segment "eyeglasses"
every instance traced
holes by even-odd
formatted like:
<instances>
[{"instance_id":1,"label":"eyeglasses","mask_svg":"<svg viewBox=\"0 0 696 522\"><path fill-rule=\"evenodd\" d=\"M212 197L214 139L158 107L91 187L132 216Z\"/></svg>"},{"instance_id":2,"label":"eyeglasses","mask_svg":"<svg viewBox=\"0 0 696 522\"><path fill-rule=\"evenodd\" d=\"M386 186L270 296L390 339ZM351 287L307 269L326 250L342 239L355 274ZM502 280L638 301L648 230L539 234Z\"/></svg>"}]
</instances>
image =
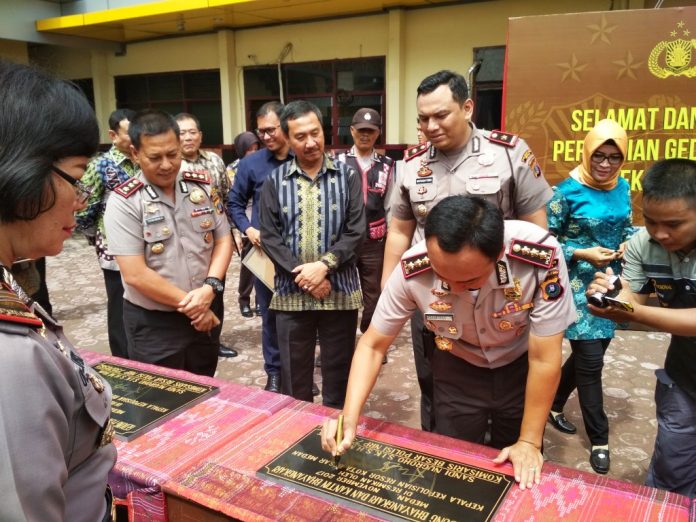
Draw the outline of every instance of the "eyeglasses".
<instances>
[{"instance_id":1,"label":"eyeglasses","mask_svg":"<svg viewBox=\"0 0 696 522\"><path fill-rule=\"evenodd\" d=\"M58 175L73 186L75 191L76 197L79 203L82 204L86 203L92 193L92 189L83 184L82 182L68 174L59 168L54 165L51 166L52 171Z\"/></svg>"},{"instance_id":2,"label":"eyeglasses","mask_svg":"<svg viewBox=\"0 0 696 522\"><path fill-rule=\"evenodd\" d=\"M191 130L181 130L179 133L180 136L184 136L189 135L193 137L197 136L200 132L201 131L193 129Z\"/></svg>"},{"instance_id":3,"label":"eyeglasses","mask_svg":"<svg viewBox=\"0 0 696 522\"><path fill-rule=\"evenodd\" d=\"M265 128L260 128L256 129L256 133L259 138L263 139L264 135L268 134L267 135L271 138L275 135L277 130L280 126L281 125L276 125L278 126L274 126Z\"/></svg>"},{"instance_id":4,"label":"eyeglasses","mask_svg":"<svg viewBox=\"0 0 696 522\"><path fill-rule=\"evenodd\" d=\"M606 160L611 165L617 165L621 163L623 159L622 155L617 153L608 155L604 154L600 152L594 152L591 156L591 161L597 164L601 164Z\"/></svg>"}]
</instances>

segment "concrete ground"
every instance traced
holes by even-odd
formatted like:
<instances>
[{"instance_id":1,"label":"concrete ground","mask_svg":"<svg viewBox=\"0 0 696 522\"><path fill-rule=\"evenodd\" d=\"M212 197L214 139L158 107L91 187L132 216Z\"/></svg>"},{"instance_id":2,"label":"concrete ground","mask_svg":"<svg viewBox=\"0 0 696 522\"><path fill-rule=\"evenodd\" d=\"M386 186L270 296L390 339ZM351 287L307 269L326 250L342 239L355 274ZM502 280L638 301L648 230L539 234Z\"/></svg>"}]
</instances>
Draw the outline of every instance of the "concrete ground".
<instances>
[{"instance_id":1,"label":"concrete ground","mask_svg":"<svg viewBox=\"0 0 696 522\"><path fill-rule=\"evenodd\" d=\"M604 381L605 407L610 420L611 477L639 483L644 481L652 450L656 428L653 395L655 378L653 371L661 366L669 340L669 335L640 331L619 331L605 356ZM96 352L109 353L107 337L103 278L93 249L79 236L66 241L64 252L47 262L48 283L55 314L76 346ZM408 324L389 351L389 363L383 366L381 375L364 411L367 415L419 429L419 392L414 369ZM266 379L260 345L261 318L244 319L240 314L237 299L239 258L235 257L228 273L225 298L226 309L222 340L239 351L239 357L220 360L216 377L250 386L264 387ZM586 438L577 399L574 393L565 410L569 420L579 426L577 435L564 435L548 426L544 437L546 458L554 462L591 472L589 461L589 444ZM321 387L321 374L319 368L315 372L316 383ZM566 343L563 350L566 357L570 350Z\"/></svg>"}]
</instances>

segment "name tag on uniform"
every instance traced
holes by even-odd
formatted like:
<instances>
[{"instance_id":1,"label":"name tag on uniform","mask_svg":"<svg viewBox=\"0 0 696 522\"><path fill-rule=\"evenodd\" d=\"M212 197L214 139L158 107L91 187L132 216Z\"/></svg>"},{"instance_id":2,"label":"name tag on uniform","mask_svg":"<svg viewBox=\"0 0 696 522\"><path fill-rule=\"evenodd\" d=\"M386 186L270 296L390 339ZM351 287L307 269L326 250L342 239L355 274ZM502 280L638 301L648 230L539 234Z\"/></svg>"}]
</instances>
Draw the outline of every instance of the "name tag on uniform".
<instances>
[{"instance_id":1,"label":"name tag on uniform","mask_svg":"<svg viewBox=\"0 0 696 522\"><path fill-rule=\"evenodd\" d=\"M416 179L416 183L417 185L424 184L429 184L433 183L433 178L431 177L420 177Z\"/></svg>"},{"instance_id":2,"label":"name tag on uniform","mask_svg":"<svg viewBox=\"0 0 696 522\"><path fill-rule=\"evenodd\" d=\"M450 313L425 313L424 317L426 321L438 321L453 322L454 318L454 314Z\"/></svg>"},{"instance_id":3,"label":"name tag on uniform","mask_svg":"<svg viewBox=\"0 0 696 522\"><path fill-rule=\"evenodd\" d=\"M157 216L149 217L145 219L146 224L152 224L163 221L165 220L165 216L159 215Z\"/></svg>"},{"instance_id":4,"label":"name tag on uniform","mask_svg":"<svg viewBox=\"0 0 696 522\"><path fill-rule=\"evenodd\" d=\"M195 208L192 212L190 216L195 217L203 215L211 214L213 213L213 209L209 207L205 207L201 208Z\"/></svg>"}]
</instances>

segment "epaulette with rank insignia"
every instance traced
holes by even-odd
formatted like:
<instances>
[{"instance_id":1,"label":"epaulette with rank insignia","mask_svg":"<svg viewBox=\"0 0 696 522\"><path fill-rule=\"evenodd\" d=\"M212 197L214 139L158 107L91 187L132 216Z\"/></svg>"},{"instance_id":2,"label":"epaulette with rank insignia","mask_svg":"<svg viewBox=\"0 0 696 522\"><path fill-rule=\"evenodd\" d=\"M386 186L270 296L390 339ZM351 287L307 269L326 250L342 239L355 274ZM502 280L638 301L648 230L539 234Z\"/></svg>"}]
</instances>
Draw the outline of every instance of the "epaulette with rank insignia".
<instances>
[{"instance_id":1,"label":"epaulette with rank insignia","mask_svg":"<svg viewBox=\"0 0 696 522\"><path fill-rule=\"evenodd\" d=\"M34 314L31 310L12 290L6 283L2 282L0 285L0 321L4 321L8 322L17 323L34 327L42 327L43 323L39 317Z\"/></svg>"},{"instance_id":2,"label":"epaulette with rank insignia","mask_svg":"<svg viewBox=\"0 0 696 522\"><path fill-rule=\"evenodd\" d=\"M507 256L524 262L543 267L548 269L552 267L555 257L556 248L555 247L533 242L512 238Z\"/></svg>"},{"instance_id":3,"label":"epaulette with rank insignia","mask_svg":"<svg viewBox=\"0 0 696 522\"><path fill-rule=\"evenodd\" d=\"M408 279L431 269L430 261L427 253L422 253L401 260L402 271L405 279Z\"/></svg>"},{"instance_id":4,"label":"epaulette with rank insignia","mask_svg":"<svg viewBox=\"0 0 696 522\"><path fill-rule=\"evenodd\" d=\"M404 161L409 161L414 158L426 152L430 146L429 142L417 145L416 145L406 150L404 156Z\"/></svg>"},{"instance_id":5,"label":"epaulette with rank insignia","mask_svg":"<svg viewBox=\"0 0 696 522\"><path fill-rule=\"evenodd\" d=\"M514 147L519 139L519 136L515 134L503 132L499 130L495 130L490 132L490 133L487 137L489 141L510 147Z\"/></svg>"},{"instance_id":6,"label":"epaulette with rank insignia","mask_svg":"<svg viewBox=\"0 0 696 522\"><path fill-rule=\"evenodd\" d=\"M197 171L182 171L182 179L186 181L190 181L195 182L206 184L210 184L210 178L207 171L203 172Z\"/></svg>"},{"instance_id":7,"label":"epaulette with rank insignia","mask_svg":"<svg viewBox=\"0 0 696 522\"><path fill-rule=\"evenodd\" d=\"M131 178L116 187L113 191L125 198L128 198L137 191L144 186L143 182L135 178Z\"/></svg>"}]
</instances>

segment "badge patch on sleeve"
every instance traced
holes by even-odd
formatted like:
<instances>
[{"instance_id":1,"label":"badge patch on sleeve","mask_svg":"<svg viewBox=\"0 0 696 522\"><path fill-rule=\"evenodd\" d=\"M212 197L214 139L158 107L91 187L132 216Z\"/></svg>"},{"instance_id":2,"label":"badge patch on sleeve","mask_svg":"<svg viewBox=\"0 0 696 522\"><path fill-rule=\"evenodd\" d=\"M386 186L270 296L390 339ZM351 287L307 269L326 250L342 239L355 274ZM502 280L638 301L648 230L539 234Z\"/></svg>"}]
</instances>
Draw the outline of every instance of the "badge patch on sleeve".
<instances>
[{"instance_id":1,"label":"badge patch on sleeve","mask_svg":"<svg viewBox=\"0 0 696 522\"><path fill-rule=\"evenodd\" d=\"M559 280L559 272L556 268L548 272L544 280L540 285L540 291L541 289L543 300L550 301L556 300L562 296L564 292L564 289Z\"/></svg>"}]
</instances>

